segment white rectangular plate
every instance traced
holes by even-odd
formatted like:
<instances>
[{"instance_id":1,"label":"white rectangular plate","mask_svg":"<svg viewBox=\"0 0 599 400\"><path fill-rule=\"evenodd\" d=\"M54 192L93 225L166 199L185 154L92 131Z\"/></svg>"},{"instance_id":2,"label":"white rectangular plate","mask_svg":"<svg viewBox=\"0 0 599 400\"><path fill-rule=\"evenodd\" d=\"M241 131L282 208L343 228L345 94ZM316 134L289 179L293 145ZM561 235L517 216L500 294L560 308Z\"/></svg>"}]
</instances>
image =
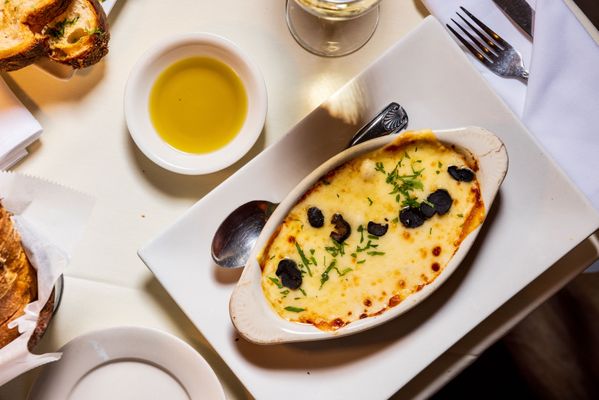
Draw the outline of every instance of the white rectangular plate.
<instances>
[{"instance_id":1,"label":"white rectangular plate","mask_svg":"<svg viewBox=\"0 0 599 400\"><path fill-rule=\"evenodd\" d=\"M267 149L197 203L173 225L139 252L140 257L252 394L259 399L280 398L292 399L319 398L386 398L390 396L469 331L599 227L599 215L540 147L523 125L485 83L462 52L437 21L429 17L367 69L299 123L278 142ZM477 241L458 269L439 290L411 311L377 328L352 336L330 341L269 346L257 346L239 339L229 319L228 301L240 271L219 270L211 260L210 246L213 233L226 215L241 204L254 199L280 201L301 179L322 162L342 149L356 130L391 101L398 101L409 113L411 129L429 128L438 129L475 125L487 128L497 134L506 145L510 159L509 172Z\"/></svg>"}]
</instances>

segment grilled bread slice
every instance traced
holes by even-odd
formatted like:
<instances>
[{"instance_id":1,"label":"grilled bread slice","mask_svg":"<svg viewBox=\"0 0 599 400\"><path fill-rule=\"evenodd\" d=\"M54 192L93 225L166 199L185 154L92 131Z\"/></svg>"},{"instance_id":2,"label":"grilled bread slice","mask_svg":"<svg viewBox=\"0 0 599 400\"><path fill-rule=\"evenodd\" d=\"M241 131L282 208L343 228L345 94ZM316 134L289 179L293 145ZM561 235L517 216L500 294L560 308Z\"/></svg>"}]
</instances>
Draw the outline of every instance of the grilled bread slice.
<instances>
[{"instance_id":1,"label":"grilled bread slice","mask_svg":"<svg viewBox=\"0 0 599 400\"><path fill-rule=\"evenodd\" d=\"M47 52L47 37L41 34L43 27L65 11L70 4L72 0L0 0L0 70L8 71L18 69L28 65Z\"/></svg>"},{"instance_id":2,"label":"grilled bread slice","mask_svg":"<svg viewBox=\"0 0 599 400\"><path fill-rule=\"evenodd\" d=\"M49 56L52 60L78 68L85 68L99 61L108 51L109 32L104 10L97 0L73 0L67 10L44 28L43 32L48 36Z\"/></svg>"},{"instance_id":3,"label":"grilled bread slice","mask_svg":"<svg viewBox=\"0 0 599 400\"><path fill-rule=\"evenodd\" d=\"M28 260L20 241L20 237L14 227L8 212L0 204L0 348L6 345L19 335L17 328L8 329L9 323L22 315L26 305L37 299L37 276L35 270Z\"/></svg>"}]
</instances>

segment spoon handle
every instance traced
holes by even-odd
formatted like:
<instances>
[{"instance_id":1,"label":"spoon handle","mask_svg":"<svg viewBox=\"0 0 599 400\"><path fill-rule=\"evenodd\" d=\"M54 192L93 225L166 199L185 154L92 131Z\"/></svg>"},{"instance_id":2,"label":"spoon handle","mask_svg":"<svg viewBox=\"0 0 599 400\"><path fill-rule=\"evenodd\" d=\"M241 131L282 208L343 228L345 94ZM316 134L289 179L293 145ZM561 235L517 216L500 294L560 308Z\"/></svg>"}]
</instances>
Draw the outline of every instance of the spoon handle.
<instances>
[{"instance_id":1,"label":"spoon handle","mask_svg":"<svg viewBox=\"0 0 599 400\"><path fill-rule=\"evenodd\" d=\"M375 138L398 132L405 128L408 123L408 116L405 110L399 104L392 102L387 106L375 117L358 131L352 138L348 145L350 147L366 141Z\"/></svg>"}]
</instances>

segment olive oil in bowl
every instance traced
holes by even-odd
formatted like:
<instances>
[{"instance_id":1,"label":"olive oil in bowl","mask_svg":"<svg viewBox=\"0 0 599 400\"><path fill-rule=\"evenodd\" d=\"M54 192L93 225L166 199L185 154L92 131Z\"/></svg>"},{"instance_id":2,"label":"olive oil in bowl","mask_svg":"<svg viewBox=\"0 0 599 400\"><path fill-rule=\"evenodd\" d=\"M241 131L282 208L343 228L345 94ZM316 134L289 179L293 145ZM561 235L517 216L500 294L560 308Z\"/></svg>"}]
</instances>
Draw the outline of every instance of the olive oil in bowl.
<instances>
[{"instance_id":1,"label":"olive oil in bowl","mask_svg":"<svg viewBox=\"0 0 599 400\"><path fill-rule=\"evenodd\" d=\"M227 145L241 130L247 115L247 96L243 83L234 70L222 62L210 57L190 57L177 62L167 68L159 75L150 92L149 105L150 118L154 127L163 140L174 148L187 153L202 154L215 151Z\"/></svg>"}]
</instances>

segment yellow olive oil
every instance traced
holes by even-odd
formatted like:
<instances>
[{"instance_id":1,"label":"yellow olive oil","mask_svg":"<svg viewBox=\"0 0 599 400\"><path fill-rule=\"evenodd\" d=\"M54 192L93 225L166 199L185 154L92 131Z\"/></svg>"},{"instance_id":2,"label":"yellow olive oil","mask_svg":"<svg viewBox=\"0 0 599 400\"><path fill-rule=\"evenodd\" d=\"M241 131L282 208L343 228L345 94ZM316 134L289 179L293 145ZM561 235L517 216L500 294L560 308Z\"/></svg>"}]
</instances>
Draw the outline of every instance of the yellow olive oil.
<instances>
[{"instance_id":1,"label":"yellow olive oil","mask_svg":"<svg viewBox=\"0 0 599 400\"><path fill-rule=\"evenodd\" d=\"M150 118L156 130L163 140L175 148L184 152L197 154L210 152L220 149L230 142L241 129L247 114L247 96L242 82L234 70L220 61L209 57L192 57L177 62L167 68L159 75L152 88L149 101Z\"/></svg>"}]
</instances>

